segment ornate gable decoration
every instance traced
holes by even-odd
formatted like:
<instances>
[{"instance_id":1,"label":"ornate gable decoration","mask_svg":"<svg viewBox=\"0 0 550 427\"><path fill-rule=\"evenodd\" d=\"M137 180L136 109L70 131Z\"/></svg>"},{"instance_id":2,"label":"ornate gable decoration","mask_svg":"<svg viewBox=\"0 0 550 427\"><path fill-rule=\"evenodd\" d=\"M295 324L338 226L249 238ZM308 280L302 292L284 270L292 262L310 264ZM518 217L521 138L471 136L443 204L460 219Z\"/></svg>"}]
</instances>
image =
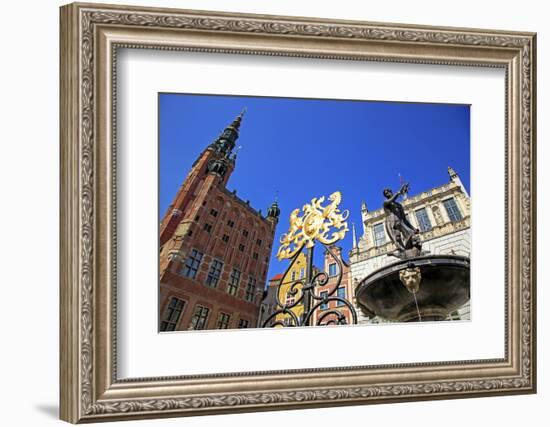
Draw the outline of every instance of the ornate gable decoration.
<instances>
[{"instance_id":1,"label":"ornate gable decoration","mask_svg":"<svg viewBox=\"0 0 550 427\"><path fill-rule=\"evenodd\" d=\"M278 260L293 258L304 246L310 248L314 246L316 240L326 245L330 245L344 238L345 234L348 230L348 226L346 221L349 215L349 211L340 212L339 205L342 199L341 192L337 191L329 196L330 203L323 207L322 205L325 200L325 196L318 198L313 198L310 204L305 204L302 208L302 214L298 208L293 211L290 216L290 224L289 231L281 236L279 249L277 254Z\"/></svg>"}]
</instances>

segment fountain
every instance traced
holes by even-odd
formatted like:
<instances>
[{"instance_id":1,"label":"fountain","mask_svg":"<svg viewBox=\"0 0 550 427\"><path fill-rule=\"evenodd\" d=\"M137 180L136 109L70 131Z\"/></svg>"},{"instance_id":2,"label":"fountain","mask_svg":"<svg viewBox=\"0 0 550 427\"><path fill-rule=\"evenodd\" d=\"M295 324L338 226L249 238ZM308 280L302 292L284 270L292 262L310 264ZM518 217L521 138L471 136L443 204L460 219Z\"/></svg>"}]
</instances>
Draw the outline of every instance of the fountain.
<instances>
[{"instance_id":1,"label":"fountain","mask_svg":"<svg viewBox=\"0 0 550 427\"><path fill-rule=\"evenodd\" d=\"M402 206L397 199L408 192L409 185L405 183L395 195L390 189L384 189L384 211L386 215L385 228L397 250L387 255L396 257L398 261L376 270L362 280L357 286L355 292L357 304L368 317L378 316L386 320L403 322L416 321L433 321L446 319L448 315L462 306L470 299L470 258L454 255L433 255L422 250L419 232L409 221Z\"/></svg>"}]
</instances>

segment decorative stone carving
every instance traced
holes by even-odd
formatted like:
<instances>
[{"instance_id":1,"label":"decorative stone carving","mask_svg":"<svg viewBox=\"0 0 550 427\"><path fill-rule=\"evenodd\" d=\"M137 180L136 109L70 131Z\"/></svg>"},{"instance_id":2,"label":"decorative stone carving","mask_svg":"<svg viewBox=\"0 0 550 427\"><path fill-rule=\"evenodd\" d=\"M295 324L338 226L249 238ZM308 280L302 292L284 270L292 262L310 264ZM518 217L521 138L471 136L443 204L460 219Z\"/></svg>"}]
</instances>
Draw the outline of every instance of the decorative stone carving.
<instances>
[{"instance_id":1,"label":"decorative stone carving","mask_svg":"<svg viewBox=\"0 0 550 427\"><path fill-rule=\"evenodd\" d=\"M362 240L364 243L364 247L367 248L368 248L370 244L370 239L369 234L367 231L362 237L360 241Z\"/></svg>"},{"instance_id":2,"label":"decorative stone carving","mask_svg":"<svg viewBox=\"0 0 550 427\"><path fill-rule=\"evenodd\" d=\"M410 293L414 293L418 292L422 276L421 275L421 271L419 267L409 267L400 271L399 272L399 277L401 281Z\"/></svg>"},{"instance_id":3,"label":"decorative stone carving","mask_svg":"<svg viewBox=\"0 0 550 427\"><path fill-rule=\"evenodd\" d=\"M437 225L439 226L443 225L444 222L443 219L441 212L438 206L437 205L433 205L432 204L431 209Z\"/></svg>"}]
</instances>

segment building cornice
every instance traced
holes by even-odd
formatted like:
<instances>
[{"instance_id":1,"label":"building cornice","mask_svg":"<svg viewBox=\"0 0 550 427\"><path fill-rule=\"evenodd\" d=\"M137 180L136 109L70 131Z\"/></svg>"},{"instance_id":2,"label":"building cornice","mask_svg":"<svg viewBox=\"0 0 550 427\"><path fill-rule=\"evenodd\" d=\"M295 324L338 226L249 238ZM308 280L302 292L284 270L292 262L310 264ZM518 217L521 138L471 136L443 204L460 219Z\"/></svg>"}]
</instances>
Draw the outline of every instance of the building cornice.
<instances>
[{"instance_id":1,"label":"building cornice","mask_svg":"<svg viewBox=\"0 0 550 427\"><path fill-rule=\"evenodd\" d=\"M453 195L459 193L469 199L468 195L463 192L461 186L454 182L450 182L441 186L433 188L402 200L401 203L406 211L416 208L416 207L421 206L435 202L448 195ZM362 218L364 224L369 224L381 220L385 215L383 207L376 210L363 213Z\"/></svg>"},{"instance_id":2,"label":"building cornice","mask_svg":"<svg viewBox=\"0 0 550 427\"><path fill-rule=\"evenodd\" d=\"M249 212L265 222L266 224L270 224L266 217L265 217L258 211L251 206L249 202L245 201L238 196L237 196L235 192L230 191L224 186L217 187L226 195L230 197L231 199L239 204L248 210Z\"/></svg>"},{"instance_id":3,"label":"building cornice","mask_svg":"<svg viewBox=\"0 0 550 427\"><path fill-rule=\"evenodd\" d=\"M448 222L441 225L435 225L428 231L420 233L422 243L460 231L465 230L470 228L470 215L468 215L463 217L460 221L452 222ZM396 251L396 245L390 241L389 241L377 247L371 247L367 250L363 250L359 247L355 248L350 251L350 262L354 263L372 258L377 256L384 255Z\"/></svg>"}]
</instances>

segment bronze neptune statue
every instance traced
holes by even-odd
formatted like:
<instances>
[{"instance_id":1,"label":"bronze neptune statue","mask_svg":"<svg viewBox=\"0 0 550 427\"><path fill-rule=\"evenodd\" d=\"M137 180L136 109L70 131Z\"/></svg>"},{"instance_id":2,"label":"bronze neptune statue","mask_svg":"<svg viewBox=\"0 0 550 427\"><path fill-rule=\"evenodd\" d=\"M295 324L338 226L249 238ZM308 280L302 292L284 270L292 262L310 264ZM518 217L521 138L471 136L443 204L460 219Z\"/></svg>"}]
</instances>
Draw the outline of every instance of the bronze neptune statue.
<instances>
[{"instance_id":1,"label":"bronze neptune statue","mask_svg":"<svg viewBox=\"0 0 550 427\"><path fill-rule=\"evenodd\" d=\"M388 188L384 189L383 194L386 199L383 204L384 212L386 216L385 224L386 230L391 240L396 245L397 250L390 254L399 258L408 258L421 255L421 243L418 229L413 226L409 221L405 213L403 206L396 200L401 196L407 194L410 185L407 183L402 185L398 192L394 193Z\"/></svg>"}]
</instances>

